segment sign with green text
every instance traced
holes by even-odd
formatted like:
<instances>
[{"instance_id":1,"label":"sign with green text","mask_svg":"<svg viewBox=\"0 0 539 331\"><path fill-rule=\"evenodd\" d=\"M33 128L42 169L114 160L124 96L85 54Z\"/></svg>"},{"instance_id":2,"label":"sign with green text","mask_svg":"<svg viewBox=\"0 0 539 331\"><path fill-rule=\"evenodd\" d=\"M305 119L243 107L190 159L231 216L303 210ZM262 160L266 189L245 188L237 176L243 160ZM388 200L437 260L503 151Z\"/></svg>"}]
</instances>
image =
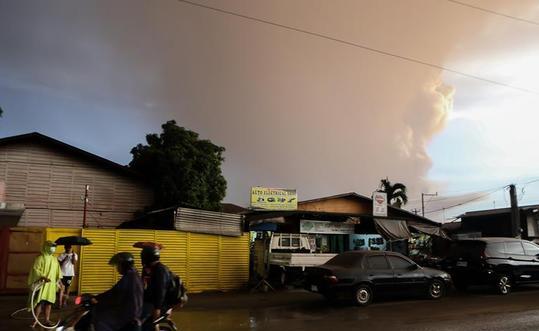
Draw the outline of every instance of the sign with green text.
<instances>
[{"instance_id":1,"label":"sign with green text","mask_svg":"<svg viewBox=\"0 0 539 331\"><path fill-rule=\"evenodd\" d=\"M251 187L250 207L254 209L273 210L296 210L298 201L297 197L297 193L295 189L280 189L260 187Z\"/></svg>"}]
</instances>

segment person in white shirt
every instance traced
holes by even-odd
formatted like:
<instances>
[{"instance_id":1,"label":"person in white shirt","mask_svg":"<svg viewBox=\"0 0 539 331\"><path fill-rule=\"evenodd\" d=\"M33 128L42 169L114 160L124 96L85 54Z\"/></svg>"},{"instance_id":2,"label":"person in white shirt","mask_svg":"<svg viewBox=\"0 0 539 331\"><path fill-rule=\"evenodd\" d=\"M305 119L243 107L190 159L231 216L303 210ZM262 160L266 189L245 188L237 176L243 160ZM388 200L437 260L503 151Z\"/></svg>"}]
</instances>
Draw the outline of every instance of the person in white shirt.
<instances>
[{"instance_id":1,"label":"person in white shirt","mask_svg":"<svg viewBox=\"0 0 539 331\"><path fill-rule=\"evenodd\" d=\"M69 298L69 289L75 275L75 267L78 260L78 256L73 250L71 245L64 245L65 252L59 255L58 258L61 267L61 271L63 276L62 280L63 288L60 292L59 305L60 308L64 306Z\"/></svg>"}]
</instances>

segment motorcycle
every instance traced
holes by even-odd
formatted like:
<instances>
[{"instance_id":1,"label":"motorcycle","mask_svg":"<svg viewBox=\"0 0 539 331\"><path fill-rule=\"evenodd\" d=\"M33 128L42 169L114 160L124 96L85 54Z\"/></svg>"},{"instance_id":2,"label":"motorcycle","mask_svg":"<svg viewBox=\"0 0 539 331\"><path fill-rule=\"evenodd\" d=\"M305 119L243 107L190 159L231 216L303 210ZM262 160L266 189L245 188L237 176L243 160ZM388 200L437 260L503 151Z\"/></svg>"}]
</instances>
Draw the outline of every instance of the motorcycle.
<instances>
[{"instance_id":1,"label":"motorcycle","mask_svg":"<svg viewBox=\"0 0 539 331\"><path fill-rule=\"evenodd\" d=\"M91 323L91 316L93 304L92 301L93 295L84 294L75 298L76 309L70 314L60 321L54 330L57 331L88 331L93 330ZM143 321L143 325L141 329L144 330L149 329L154 330L156 325L159 326L159 331L178 331L176 324L170 319L172 313L172 309L165 312L157 319L153 321L149 320Z\"/></svg>"}]
</instances>

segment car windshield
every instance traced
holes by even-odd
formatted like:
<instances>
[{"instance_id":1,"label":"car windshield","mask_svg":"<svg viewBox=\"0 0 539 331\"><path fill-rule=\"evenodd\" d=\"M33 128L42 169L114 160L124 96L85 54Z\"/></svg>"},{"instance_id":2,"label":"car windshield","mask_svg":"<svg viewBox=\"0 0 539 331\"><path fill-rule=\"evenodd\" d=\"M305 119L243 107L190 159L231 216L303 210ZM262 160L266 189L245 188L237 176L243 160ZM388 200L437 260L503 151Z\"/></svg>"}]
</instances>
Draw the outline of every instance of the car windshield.
<instances>
[{"instance_id":1,"label":"car windshield","mask_svg":"<svg viewBox=\"0 0 539 331\"><path fill-rule=\"evenodd\" d=\"M359 255L355 254L339 254L328 261L327 260L326 265L340 266L345 267L350 267L357 266L360 264L361 258Z\"/></svg>"}]
</instances>

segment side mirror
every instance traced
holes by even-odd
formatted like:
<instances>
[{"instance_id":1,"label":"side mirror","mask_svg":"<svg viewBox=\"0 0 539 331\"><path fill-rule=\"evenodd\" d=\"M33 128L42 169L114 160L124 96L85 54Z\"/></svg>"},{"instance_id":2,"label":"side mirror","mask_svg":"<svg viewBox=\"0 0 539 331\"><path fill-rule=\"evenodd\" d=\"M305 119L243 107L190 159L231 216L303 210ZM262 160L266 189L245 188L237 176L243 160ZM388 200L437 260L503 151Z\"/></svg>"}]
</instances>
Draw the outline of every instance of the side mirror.
<instances>
[{"instance_id":1,"label":"side mirror","mask_svg":"<svg viewBox=\"0 0 539 331\"><path fill-rule=\"evenodd\" d=\"M419 269L419 266L417 264L414 264L410 265L407 269L411 271L413 271Z\"/></svg>"}]
</instances>

